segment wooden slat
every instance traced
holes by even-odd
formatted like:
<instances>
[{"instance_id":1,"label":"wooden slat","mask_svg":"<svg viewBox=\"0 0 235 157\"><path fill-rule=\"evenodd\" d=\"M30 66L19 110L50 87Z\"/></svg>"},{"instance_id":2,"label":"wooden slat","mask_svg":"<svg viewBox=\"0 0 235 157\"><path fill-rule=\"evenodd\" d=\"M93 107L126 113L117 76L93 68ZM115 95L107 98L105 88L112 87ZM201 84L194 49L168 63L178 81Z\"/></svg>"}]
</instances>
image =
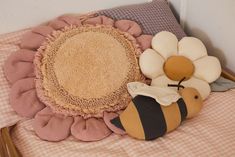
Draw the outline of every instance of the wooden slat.
<instances>
[{"instance_id":1,"label":"wooden slat","mask_svg":"<svg viewBox=\"0 0 235 157\"><path fill-rule=\"evenodd\" d=\"M1 134L4 144L5 144L8 156L9 157L21 157L21 155L20 155L12 141L11 136L10 138L9 128L4 128L1 130Z\"/></svg>"},{"instance_id":2,"label":"wooden slat","mask_svg":"<svg viewBox=\"0 0 235 157\"><path fill-rule=\"evenodd\" d=\"M221 75L224 77L233 81L235 81L235 74L229 70L225 69L224 68Z\"/></svg>"},{"instance_id":3,"label":"wooden slat","mask_svg":"<svg viewBox=\"0 0 235 157\"><path fill-rule=\"evenodd\" d=\"M9 154L7 153L7 150L5 145L5 143L1 134L1 132L0 132L0 157L8 157L8 155L7 154ZM1 131L1 130L0 130Z\"/></svg>"}]
</instances>

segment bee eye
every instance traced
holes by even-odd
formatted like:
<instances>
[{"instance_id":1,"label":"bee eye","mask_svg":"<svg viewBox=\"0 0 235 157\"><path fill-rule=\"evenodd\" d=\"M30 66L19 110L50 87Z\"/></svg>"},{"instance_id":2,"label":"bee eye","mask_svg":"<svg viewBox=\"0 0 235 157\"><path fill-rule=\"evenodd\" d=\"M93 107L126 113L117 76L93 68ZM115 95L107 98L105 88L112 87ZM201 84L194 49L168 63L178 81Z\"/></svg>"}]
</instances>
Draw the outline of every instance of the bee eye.
<instances>
[{"instance_id":1,"label":"bee eye","mask_svg":"<svg viewBox=\"0 0 235 157\"><path fill-rule=\"evenodd\" d=\"M198 95L194 95L196 96L193 98L198 99Z\"/></svg>"}]
</instances>

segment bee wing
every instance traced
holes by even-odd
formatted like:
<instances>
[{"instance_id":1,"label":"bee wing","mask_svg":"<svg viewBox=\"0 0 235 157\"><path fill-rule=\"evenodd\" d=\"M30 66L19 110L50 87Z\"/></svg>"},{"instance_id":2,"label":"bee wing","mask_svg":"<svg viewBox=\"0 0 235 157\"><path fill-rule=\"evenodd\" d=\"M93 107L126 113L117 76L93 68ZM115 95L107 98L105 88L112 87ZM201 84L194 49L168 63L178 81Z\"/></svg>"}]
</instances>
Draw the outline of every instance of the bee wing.
<instances>
[{"instance_id":1,"label":"bee wing","mask_svg":"<svg viewBox=\"0 0 235 157\"><path fill-rule=\"evenodd\" d=\"M177 101L180 97L180 96L178 93L178 92L171 88L165 87L163 87L149 86L143 83L142 83L137 82L127 83L128 91L131 95L133 97L138 96L136 95L141 95L150 97L154 98L157 102L163 106L168 106L172 104L172 103Z\"/></svg>"},{"instance_id":2,"label":"bee wing","mask_svg":"<svg viewBox=\"0 0 235 157\"><path fill-rule=\"evenodd\" d=\"M140 82L132 82L127 84L127 88L129 93L133 98L139 94L136 94L137 90L138 92L140 88L141 89L148 86L148 85L145 84Z\"/></svg>"}]
</instances>

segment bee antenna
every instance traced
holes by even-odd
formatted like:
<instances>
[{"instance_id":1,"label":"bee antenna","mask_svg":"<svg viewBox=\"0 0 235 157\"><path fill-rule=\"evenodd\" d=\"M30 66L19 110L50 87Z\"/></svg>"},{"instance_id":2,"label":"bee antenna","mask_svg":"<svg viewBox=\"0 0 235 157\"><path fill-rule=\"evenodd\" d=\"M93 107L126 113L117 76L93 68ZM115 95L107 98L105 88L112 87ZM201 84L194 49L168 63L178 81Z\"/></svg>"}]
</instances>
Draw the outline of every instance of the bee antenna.
<instances>
[{"instance_id":1,"label":"bee antenna","mask_svg":"<svg viewBox=\"0 0 235 157\"><path fill-rule=\"evenodd\" d=\"M179 82L178 84L168 84L168 87L179 87L177 89L179 90L181 88L186 88L182 85L180 84L187 78L183 77Z\"/></svg>"},{"instance_id":2,"label":"bee antenna","mask_svg":"<svg viewBox=\"0 0 235 157\"><path fill-rule=\"evenodd\" d=\"M182 88L186 88L182 85L179 85L187 78L185 77L184 77L179 81L178 86L178 91L180 87Z\"/></svg>"}]
</instances>

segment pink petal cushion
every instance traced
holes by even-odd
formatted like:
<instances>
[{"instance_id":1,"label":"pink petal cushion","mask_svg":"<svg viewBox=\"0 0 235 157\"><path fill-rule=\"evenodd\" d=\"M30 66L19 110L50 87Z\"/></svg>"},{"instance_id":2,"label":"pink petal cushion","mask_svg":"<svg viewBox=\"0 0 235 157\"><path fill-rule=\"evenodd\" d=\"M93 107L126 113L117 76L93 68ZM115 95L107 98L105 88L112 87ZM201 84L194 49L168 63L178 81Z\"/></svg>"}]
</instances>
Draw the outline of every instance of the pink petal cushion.
<instances>
[{"instance_id":1,"label":"pink petal cushion","mask_svg":"<svg viewBox=\"0 0 235 157\"><path fill-rule=\"evenodd\" d=\"M137 40L138 43L143 51L151 47L151 43L153 36L151 35L142 35L138 37Z\"/></svg>"},{"instance_id":2,"label":"pink petal cushion","mask_svg":"<svg viewBox=\"0 0 235 157\"><path fill-rule=\"evenodd\" d=\"M8 81L12 84L18 80L21 79L34 76L33 62L35 51L28 50L24 49L22 49L10 55L6 61L4 67L4 72Z\"/></svg>"},{"instance_id":3,"label":"pink petal cushion","mask_svg":"<svg viewBox=\"0 0 235 157\"><path fill-rule=\"evenodd\" d=\"M43 103L40 102L38 98L36 93L35 86L34 78L27 78L17 81L12 87L10 93L10 103L13 109L20 115L24 117L32 118L37 112L41 110L45 107Z\"/></svg>"},{"instance_id":4,"label":"pink petal cushion","mask_svg":"<svg viewBox=\"0 0 235 157\"><path fill-rule=\"evenodd\" d=\"M91 118L84 120L82 117L78 116L74 118L76 119L75 120L71 128L71 134L76 138L83 141L95 141L100 140L108 136L112 133L107 127L102 119Z\"/></svg>"},{"instance_id":5,"label":"pink petal cushion","mask_svg":"<svg viewBox=\"0 0 235 157\"><path fill-rule=\"evenodd\" d=\"M65 26L69 26L65 21L58 19L56 19L52 21L49 23L49 26L55 29L56 30L58 30L64 28Z\"/></svg>"},{"instance_id":6,"label":"pink petal cushion","mask_svg":"<svg viewBox=\"0 0 235 157\"><path fill-rule=\"evenodd\" d=\"M45 108L36 114L35 119L33 123L33 126L36 133L41 139L51 141L60 141L66 138L70 135L70 128L73 122L73 118L59 114L57 114L53 113L49 107L47 107Z\"/></svg>"},{"instance_id":7,"label":"pink petal cushion","mask_svg":"<svg viewBox=\"0 0 235 157\"><path fill-rule=\"evenodd\" d=\"M27 34L23 36L21 42L20 47L23 49L37 50L45 40L45 36L42 35L37 33L32 32L28 32Z\"/></svg>"},{"instance_id":8,"label":"pink petal cushion","mask_svg":"<svg viewBox=\"0 0 235 157\"><path fill-rule=\"evenodd\" d=\"M128 20L119 20L115 22L115 27L116 27L122 31L127 32L136 37L140 35L142 32L141 28L136 22Z\"/></svg>"},{"instance_id":9,"label":"pink petal cushion","mask_svg":"<svg viewBox=\"0 0 235 157\"><path fill-rule=\"evenodd\" d=\"M60 16L58 19L63 21L70 25L82 26L81 25L81 21L77 18L73 16L62 15L64 16Z\"/></svg>"},{"instance_id":10,"label":"pink petal cushion","mask_svg":"<svg viewBox=\"0 0 235 157\"><path fill-rule=\"evenodd\" d=\"M104 118L103 116L105 124L107 125L109 129L113 131L113 132L117 134L124 135L126 134L126 132L119 128L118 128L109 121L119 116L119 114L118 113L110 112L111 113L107 112L104 112Z\"/></svg>"},{"instance_id":11,"label":"pink petal cushion","mask_svg":"<svg viewBox=\"0 0 235 157\"><path fill-rule=\"evenodd\" d=\"M114 24L114 20L105 16L98 16L96 17L90 18L84 21L83 24L88 24L92 25L101 24L113 26Z\"/></svg>"},{"instance_id":12,"label":"pink petal cushion","mask_svg":"<svg viewBox=\"0 0 235 157\"><path fill-rule=\"evenodd\" d=\"M32 29L33 34L34 33L37 33L41 35L46 37L47 35L52 33L53 29L52 27L48 26L38 26Z\"/></svg>"}]
</instances>

